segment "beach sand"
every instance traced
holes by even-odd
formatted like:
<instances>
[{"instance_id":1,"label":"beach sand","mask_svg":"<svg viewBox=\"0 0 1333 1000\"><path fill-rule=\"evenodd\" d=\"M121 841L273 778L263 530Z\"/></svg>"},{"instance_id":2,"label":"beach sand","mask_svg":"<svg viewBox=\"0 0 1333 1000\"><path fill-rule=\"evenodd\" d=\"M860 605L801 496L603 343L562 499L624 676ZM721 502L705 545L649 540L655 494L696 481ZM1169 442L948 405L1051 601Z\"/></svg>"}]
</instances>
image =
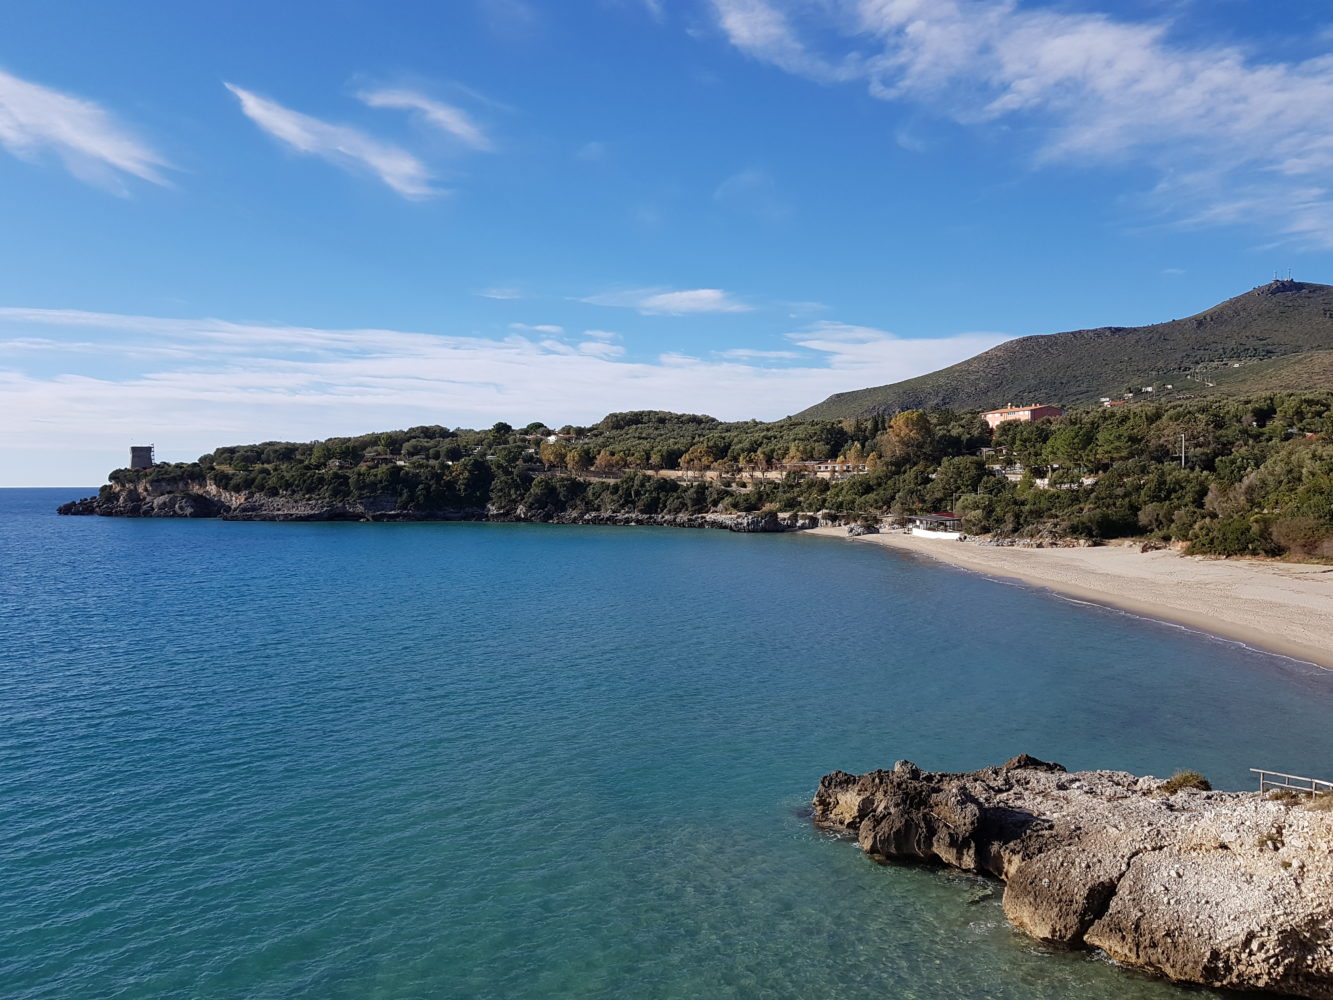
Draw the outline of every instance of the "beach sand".
<instances>
[{"instance_id":1,"label":"beach sand","mask_svg":"<svg viewBox=\"0 0 1333 1000\"><path fill-rule=\"evenodd\" d=\"M1254 560L1225 560L1183 556L1168 550L1143 553L1134 545L1037 549L985 546L973 542L925 539L895 530L848 539L932 558L993 577L1015 579L1071 597L1186 626L1333 669L1333 566L1299 564ZM847 538L845 527L814 528L815 534Z\"/></svg>"}]
</instances>

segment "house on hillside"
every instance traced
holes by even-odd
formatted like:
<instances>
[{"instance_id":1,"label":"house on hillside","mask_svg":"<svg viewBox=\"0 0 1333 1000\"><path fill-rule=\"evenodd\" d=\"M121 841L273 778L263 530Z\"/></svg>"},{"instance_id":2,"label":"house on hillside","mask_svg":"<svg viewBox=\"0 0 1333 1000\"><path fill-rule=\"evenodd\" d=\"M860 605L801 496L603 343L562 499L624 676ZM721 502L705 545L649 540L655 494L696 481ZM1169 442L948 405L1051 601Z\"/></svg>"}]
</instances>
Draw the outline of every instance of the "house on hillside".
<instances>
[{"instance_id":1,"label":"house on hillside","mask_svg":"<svg viewBox=\"0 0 1333 1000\"><path fill-rule=\"evenodd\" d=\"M821 478L832 479L842 478L846 476L866 473L869 469L865 463L856 463L832 460L834 461L824 461L815 463L815 474Z\"/></svg>"},{"instance_id":2,"label":"house on hillside","mask_svg":"<svg viewBox=\"0 0 1333 1000\"><path fill-rule=\"evenodd\" d=\"M1012 420L1025 421L1031 421L1063 415L1064 410L1056 406L1037 404L1022 406L1017 406L1010 404L1006 407L986 412L981 414L992 430L1001 423Z\"/></svg>"}]
</instances>

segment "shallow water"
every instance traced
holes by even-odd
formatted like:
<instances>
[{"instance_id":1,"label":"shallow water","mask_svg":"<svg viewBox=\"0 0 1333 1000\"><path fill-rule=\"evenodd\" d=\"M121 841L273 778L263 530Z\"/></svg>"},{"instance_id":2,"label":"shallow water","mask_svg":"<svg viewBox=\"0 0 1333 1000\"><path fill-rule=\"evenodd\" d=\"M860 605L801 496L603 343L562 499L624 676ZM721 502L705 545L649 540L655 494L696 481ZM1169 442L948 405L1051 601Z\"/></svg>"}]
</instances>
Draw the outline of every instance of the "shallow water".
<instances>
[{"instance_id":1,"label":"shallow water","mask_svg":"<svg viewBox=\"0 0 1333 1000\"><path fill-rule=\"evenodd\" d=\"M747 536L714 531L467 524L255 524L54 517L52 507L83 492L0 490L0 500L0 982L8 998L744 997L1149 998L1184 994L1083 954L1050 954L1007 928L991 884L959 873L873 865L850 843L817 833L800 814L823 772L887 766L905 756L930 769L970 769L1026 752L1074 767L1117 767L1160 774L1197 767L1222 787L1252 787L1248 767L1333 774L1333 672L881 550L808 536Z\"/></svg>"}]
</instances>

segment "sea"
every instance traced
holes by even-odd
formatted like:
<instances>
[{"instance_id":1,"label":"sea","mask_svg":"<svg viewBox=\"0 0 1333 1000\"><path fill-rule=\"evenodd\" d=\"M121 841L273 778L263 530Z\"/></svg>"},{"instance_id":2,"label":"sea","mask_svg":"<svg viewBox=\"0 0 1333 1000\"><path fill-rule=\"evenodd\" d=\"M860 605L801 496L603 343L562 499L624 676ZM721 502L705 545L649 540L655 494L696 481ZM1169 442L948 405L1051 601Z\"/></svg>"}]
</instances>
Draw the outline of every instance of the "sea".
<instances>
[{"instance_id":1,"label":"sea","mask_svg":"<svg viewBox=\"0 0 1333 1000\"><path fill-rule=\"evenodd\" d=\"M54 506L94 490L0 490L0 995L8 1000L405 998L1174 998L1185 993L1092 954L1055 952L1013 931L1002 916L996 882L947 870L873 864L852 842L814 829L806 811L820 777L832 769L862 771L909 759L930 770L972 770L1024 752L1074 768L1117 768L1160 775L1197 768L1221 788L1255 788L1251 767L1333 776L1333 672L1176 627L837 538L698 530L493 524L291 524L56 517Z\"/></svg>"}]
</instances>

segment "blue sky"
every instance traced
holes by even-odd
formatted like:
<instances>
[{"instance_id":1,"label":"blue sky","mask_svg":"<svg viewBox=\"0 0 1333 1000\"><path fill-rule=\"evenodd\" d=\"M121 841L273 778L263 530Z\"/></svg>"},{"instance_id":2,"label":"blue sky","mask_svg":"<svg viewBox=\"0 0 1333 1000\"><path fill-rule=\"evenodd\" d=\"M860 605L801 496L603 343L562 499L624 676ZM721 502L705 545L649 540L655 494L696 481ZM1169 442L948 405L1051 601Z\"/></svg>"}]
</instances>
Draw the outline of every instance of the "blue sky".
<instances>
[{"instance_id":1,"label":"blue sky","mask_svg":"<svg viewBox=\"0 0 1333 1000\"><path fill-rule=\"evenodd\" d=\"M155 442L162 459L190 459L220 444L329 436L425 423L588 422L613 409L652 407L773 420L841 390L897 380L952 363L1012 336L1186 316L1291 268L1297 278L1333 282L1333 10L1297 0L1102 0L454 0L450 2L154 4L9 0L0 14L0 302L0 485L93 485L138 442Z\"/></svg>"}]
</instances>

